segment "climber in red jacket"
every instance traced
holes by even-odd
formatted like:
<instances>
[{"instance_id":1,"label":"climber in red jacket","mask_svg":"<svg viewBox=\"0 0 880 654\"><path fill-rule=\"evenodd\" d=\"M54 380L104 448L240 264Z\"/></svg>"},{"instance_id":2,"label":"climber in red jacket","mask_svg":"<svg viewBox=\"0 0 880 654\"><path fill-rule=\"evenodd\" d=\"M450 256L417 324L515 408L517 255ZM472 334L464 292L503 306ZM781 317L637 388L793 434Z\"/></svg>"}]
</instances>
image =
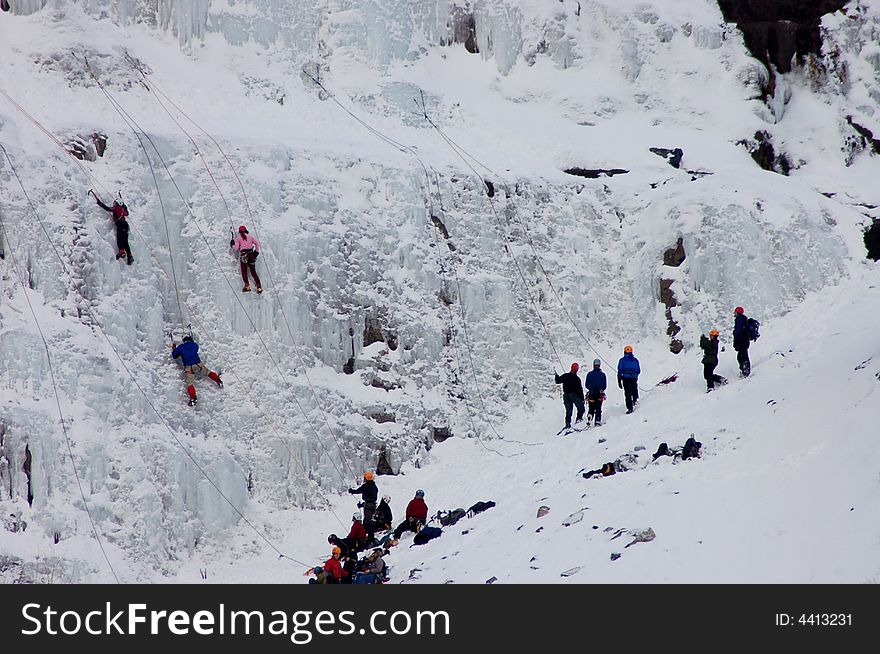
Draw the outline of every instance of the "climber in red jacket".
<instances>
[{"instance_id":1,"label":"climber in red jacket","mask_svg":"<svg viewBox=\"0 0 880 654\"><path fill-rule=\"evenodd\" d=\"M416 491L414 498L407 504L405 520L395 529L394 538L399 539L404 531L409 531L418 532L427 521L428 512L428 508L424 500L425 492L421 489Z\"/></svg>"},{"instance_id":2,"label":"climber in red jacket","mask_svg":"<svg viewBox=\"0 0 880 654\"><path fill-rule=\"evenodd\" d=\"M352 550L355 552L363 551L368 537L367 532L362 522L362 515L360 511L353 513L352 520L353 520L351 529L346 539L352 546Z\"/></svg>"}]
</instances>

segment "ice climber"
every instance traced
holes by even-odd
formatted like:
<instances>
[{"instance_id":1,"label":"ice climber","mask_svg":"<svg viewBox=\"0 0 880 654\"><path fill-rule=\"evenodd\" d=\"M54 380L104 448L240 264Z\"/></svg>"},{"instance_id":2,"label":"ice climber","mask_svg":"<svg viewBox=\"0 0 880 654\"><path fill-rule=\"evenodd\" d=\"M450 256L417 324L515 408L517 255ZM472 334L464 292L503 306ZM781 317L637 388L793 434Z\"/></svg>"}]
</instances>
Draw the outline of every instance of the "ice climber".
<instances>
[{"instance_id":1,"label":"ice climber","mask_svg":"<svg viewBox=\"0 0 880 654\"><path fill-rule=\"evenodd\" d=\"M747 330L748 319L744 312L743 307L736 307L734 311L735 320L733 330L733 346L737 353L737 359L742 377L748 377L750 373L750 361L748 351L750 343Z\"/></svg>"},{"instance_id":2,"label":"ice climber","mask_svg":"<svg viewBox=\"0 0 880 654\"><path fill-rule=\"evenodd\" d=\"M555 373L555 384L562 384L564 406L565 406L565 428L571 428L571 419L573 407L577 407L576 423L582 421L585 410L583 386L580 379L577 374L579 367L577 362L571 364L570 372L560 375Z\"/></svg>"},{"instance_id":3,"label":"ice climber","mask_svg":"<svg viewBox=\"0 0 880 654\"><path fill-rule=\"evenodd\" d=\"M194 406L197 401L194 379L196 375L201 376L206 375L212 380L221 388L223 388L223 383L219 375L215 372L208 369L201 361L198 355L199 345L193 340L192 336L187 335L183 337L183 342L175 347L172 343L172 350L171 354L172 358L181 358L184 368L188 397L189 395L189 405Z\"/></svg>"},{"instance_id":4,"label":"ice climber","mask_svg":"<svg viewBox=\"0 0 880 654\"><path fill-rule=\"evenodd\" d=\"M627 410L626 414L632 414L635 405L638 401L638 385L637 381L640 373L640 368L638 359L633 355L633 349L631 345L627 345L624 349L624 354L618 363L617 379L619 388L623 388Z\"/></svg>"},{"instance_id":5,"label":"ice climber","mask_svg":"<svg viewBox=\"0 0 880 654\"><path fill-rule=\"evenodd\" d=\"M103 203L94 191L90 189L89 193L94 196L98 205L106 211L110 212L114 223L116 235L117 249L116 260L125 257L128 265L133 264L134 260L130 247L128 239L129 231L129 226L126 220L129 214L128 210L121 198L114 200L113 205L109 206Z\"/></svg>"},{"instance_id":6,"label":"ice climber","mask_svg":"<svg viewBox=\"0 0 880 654\"><path fill-rule=\"evenodd\" d=\"M719 338L719 332L715 329L709 330L709 336L701 335L700 346L703 351L703 355L702 362L704 367L703 371L707 386L707 392L711 392L714 388L716 383L722 385L727 383L726 379L714 373L714 371L718 364Z\"/></svg>"},{"instance_id":7,"label":"ice climber","mask_svg":"<svg viewBox=\"0 0 880 654\"><path fill-rule=\"evenodd\" d=\"M398 525L394 532L394 538L399 539L404 531L418 532L427 521L428 512L428 508L424 500L424 490L417 490L414 497L408 504L406 508L406 515L405 520Z\"/></svg>"},{"instance_id":8,"label":"ice climber","mask_svg":"<svg viewBox=\"0 0 880 654\"><path fill-rule=\"evenodd\" d=\"M238 230L238 237L230 240L230 247L235 251L239 253L240 269L242 278L244 283L243 292L250 292L251 289L248 277L248 268L256 285L256 292L261 294L263 290L260 279L256 271L255 264L257 258L260 252L260 244L258 240L250 235L246 227L242 224Z\"/></svg>"},{"instance_id":9,"label":"ice climber","mask_svg":"<svg viewBox=\"0 0 880 654\"><path fill-rule=\"evenodd\" d=\"M605 373L601 369L601 362L598 358L593 361L593 370L587 374L584 384L586 388L588 408L587 422L589 424L592 418L594 426L600 426L602 417L602 404L605 399L605 391L607 387L607 381Z\"/></svg>"},{"instance_id":10,"label":"ice climber","mask_svg":"<svg viewBox=\"0 0 880 654\"><path fill-rule=\"evenodd\" d=\"M363 483L356 489L349 488L348 493L356 495L361 495L362 501L357 505L363 508L364 518L364 524L369 530L373 521L373 514L376 508L376 503L378 496L378 489L373 479L373 474L370 470L363 474Z\"/></svg>"}]
</instances>

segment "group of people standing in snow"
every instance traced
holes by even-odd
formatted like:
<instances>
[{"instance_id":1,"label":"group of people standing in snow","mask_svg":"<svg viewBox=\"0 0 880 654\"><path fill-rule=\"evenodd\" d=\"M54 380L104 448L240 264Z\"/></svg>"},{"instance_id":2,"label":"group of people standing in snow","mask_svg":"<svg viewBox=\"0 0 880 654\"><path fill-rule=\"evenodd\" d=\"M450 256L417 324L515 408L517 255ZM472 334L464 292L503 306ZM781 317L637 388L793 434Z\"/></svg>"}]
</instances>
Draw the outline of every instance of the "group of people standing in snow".
<instances>
[{"instance_id":1,"label":"group of people standing in snow","mask_svg":"<svg viewBox=\"0 0 880 654\"><path fill-rule=\"evenodd\" d=\"M576 407L575 424L582 422L586 411L588 425L600 426L602 419L602 404L606 398L607 379L601 368L601 359L594 359L592 369L586 376L583 385L578 375L579 363L572 363L569 373L555 374L555 382L562 385L565 414L565 425L561 431L571 428L572 413ZM736 307L734 311L733 343L741 376L748 377L751 371L750 361L748 353L750 343L758 338L759 322L746 316L743 307ZM641 372L639 361L634 355L632 345L626 345L617 366L617 385L623 391L627 414L632 414L639 399L638 378ZM707 336L701 334L700 345L703 352L702 364L708 392L714 390L716 384L724 385L728 381L714 372L719 362L719 331L712 328Z\"/></svg>"},{"instance_id":2,"label":"group of people standing in snow","mask_svg":"<svg viewBox=\"0 0 880 654\"><path fill-rule=\"evenodd\" d=\"M578 362L572 363L570 371L561 375L555 373L555 382L562 385L564 402L566 411L564 429L571 428L572 409L577 408L575 424L582 422L586 411L588 425L600 426L602 421L602 405L606 398L607 379L605 374L601 369L601 360L597 358L593 362L593 368L586 376L583 385L578 375L579 367ZM639 360L634 356L632 345L627 345L624 349L624 354L618 363L617 377L618 387L623 390L628 414L632 413L638 400L638 386L637 382L640 371Z\"/></svg>"},{"instance_id":3,"label":"group of people standing in snow","mask_svg":"<svg viewBox=\"0 0 880 654\"><path fill-rule=\"evenodd\" d=\"M331 555L322 566L316 566L307 571L315 576L309 580L309 584L377 584L387 581L387 566L383 559L406 531L417 532L428 522L428 507L424 500L425 492L419 488L407 506L404 520L392 531L393 518L390 495L384 495L378 503L379 491L371 471L366 471L363 476L361 486L348 489L349 494L361 496L361 501L357 503L358 510L352 514L352 524L348 534L344 539L330 533L327 540L331 547ZM369 554L360 559L359 554L368 550Z\"/></svg>"}]
</instances>

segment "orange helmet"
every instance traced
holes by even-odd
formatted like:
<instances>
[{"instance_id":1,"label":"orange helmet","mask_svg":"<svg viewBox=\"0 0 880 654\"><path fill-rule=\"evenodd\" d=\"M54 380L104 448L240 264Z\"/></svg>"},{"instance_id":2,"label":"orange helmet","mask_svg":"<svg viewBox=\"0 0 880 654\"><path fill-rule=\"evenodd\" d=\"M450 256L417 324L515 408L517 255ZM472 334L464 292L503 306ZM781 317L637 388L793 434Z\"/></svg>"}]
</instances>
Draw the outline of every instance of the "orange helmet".
<instances>
[{"instance_id":1,"label":"orange helmet","mask_svg":"<svg viewBox=\"0 0 880 654\"><path fill-rule=\"evenodd\" d=\"M713 329L709 331L709 335L712 336L717 336L719 335L719 331L715 329Z\"/></svg>"},{"instance_id":2,"label":"orange helmet","mask_svg":"<svg viewBox=\"0 0 880 654\"><path fill-rule=\"evenodd\" d=\"M630 345L626 345L624 348L624 353L632 353L633 351L633 347Z\"/></svg>"},{"instance_id":3,"label":"orange helmet","mask_svg":"<svg viewBox=\"0 0 880 654\"><path fill-rule=\"evenodd\" d=\"M334 546L332 549L332 555L341 555L341 550L338 546Z\"/></svg>"},{"instance_id":4,"label":"orange helmet","mask_svg":"<svg viewBox=\"0 0 880 654\"><path fill-rule=\"evenodd\" d=\"M365 481L369 481L373 480L373 473L370 471L368 471L363 474L363 478Z\"/></svg>"}]
</instances>

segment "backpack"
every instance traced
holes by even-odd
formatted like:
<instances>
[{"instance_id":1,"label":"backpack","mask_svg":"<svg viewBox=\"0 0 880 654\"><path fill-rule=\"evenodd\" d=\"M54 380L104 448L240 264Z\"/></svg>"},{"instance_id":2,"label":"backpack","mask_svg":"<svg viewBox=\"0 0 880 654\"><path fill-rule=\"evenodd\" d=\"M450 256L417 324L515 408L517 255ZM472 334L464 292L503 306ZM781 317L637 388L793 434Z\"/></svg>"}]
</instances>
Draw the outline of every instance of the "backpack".
<instances>
[{"instance_id":1,"label":"backpack","mask_svg":"<svg viewBox=\"0 0 880 654\"><path fill-rule=\"evenodd\" d=\"M422 545L433 539L439 537L442 533L442 529L435 527L423 527L415 536L413 540L413 545Z\"/></svg>"},{"instance_id":2,"label":"backpack","mask_svg":"<svg viewBox=\"0 0 880 654\"><path fill-rule=\"evenodd\" d=\"M467 512L462 508L458 508L453 510L444 512L444 511L438 512L437 517L441 525L445 527L452 526L465 516Z\"/></svg>"},{"instance_id":3,"label":"backpack","mask_svg":"<svg viewBox=\"0 0 880 654\"><path fill-rule=\"evenodd\" d=\"M468 517L472 517L475 515L495 506L495 501L479 501L469 508L467 512Z\"/></svg>"},{"instance_id":4,"label":"backpack","mask_svg":"<svg viewBox=\"0 0 880 654\"><path fill-rule=\"evenodd\" d=\"M756 341L760 335L759 331L760 323L756 320L752 318L747 318L746 325L745 329L747 338L751 341Z\"/></svg>"},{"instance_id":5,"label":"backpack","mask_svg":"<svg viewBox=\"0 0 880 654\"><path fill-rule=\"evenodd\" d=\"M701 443L695 440L694 436L688 438L681 452L681 459L685 460L689 458L699 458L700 454Z\"/></svg>"},{"instance_id":6,"label":"backpack","mask_svg":"<svg viewBox=\"0 0 880 654\"><path fill-rule=\"evenodd\" d=\"M658 447L657 452L653 456L653 460L655 460L661 456L671 456L672 454L670 451L666 442L662 442Z\"/></svg>"}]
</instances>

